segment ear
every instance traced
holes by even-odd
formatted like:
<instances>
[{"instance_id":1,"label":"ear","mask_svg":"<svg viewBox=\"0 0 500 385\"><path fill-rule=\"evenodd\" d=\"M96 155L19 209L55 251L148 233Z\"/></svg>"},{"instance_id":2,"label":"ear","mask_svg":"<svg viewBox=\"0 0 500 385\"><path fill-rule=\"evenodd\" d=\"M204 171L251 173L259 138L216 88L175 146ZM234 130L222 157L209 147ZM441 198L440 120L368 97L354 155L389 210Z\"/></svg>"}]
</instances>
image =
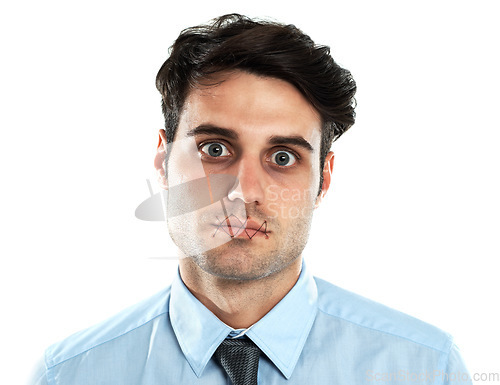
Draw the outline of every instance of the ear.
<instances>
[{"instance_id":1,"label":"ear","mask_svg":"<svg viewBox=\"0 0 500 385\"><path fill-rule=\"evenodd\" d=\"M156 154L154 160L154 166L157 171L158 178L158 182L160 187L166 190L168 189L166 174L166 166L165 162L167 150L167 143L166 134L164 129L159 129L159 140Z\"/></svg>"},{"instance_id":2,"label":"ear","mask_svg":"<svg viewBox=\"0 0 500 385\"><path fill-rule=\"evenodd\" d=\"M326 157L322 173L323 177L323 181L320 193L316 199L315 208L319 207L322 200L326 194L330 186L331 182L331 178L333 169L334 159L334 152L329 152Z\"/></svg>"}]
</instances>

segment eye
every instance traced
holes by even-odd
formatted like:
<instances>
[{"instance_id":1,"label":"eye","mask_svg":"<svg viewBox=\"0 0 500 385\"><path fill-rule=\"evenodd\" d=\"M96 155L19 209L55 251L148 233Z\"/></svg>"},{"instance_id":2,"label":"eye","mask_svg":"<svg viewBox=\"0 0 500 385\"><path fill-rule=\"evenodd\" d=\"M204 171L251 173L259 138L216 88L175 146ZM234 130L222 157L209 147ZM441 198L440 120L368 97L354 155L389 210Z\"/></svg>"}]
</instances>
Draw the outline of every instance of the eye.
<instances>
[{"instance_id":1,"label":"eye","mask_svg":"<svg viewBox=\"0 0 500 385\"><path fill-rule=\"evenodd\" d=\"M276 152L271 155L271 162L277 164L278 166L287 167L294 165L296 162L296 157L291 153L290 152L281 150Z\"/></svg>"},{"instance_id":2,"label":"eye","mask_svg":"<svg viewBox=\"0 0 500 385\"><path fill-rule=\"evenodd\" d=\"M227 156L229 155L229 151L225 145L217 142L213 143L208 143L203 145L202 144L201 151L208 155L212 157L216 157Z\"/></svg>"}]
</instances>

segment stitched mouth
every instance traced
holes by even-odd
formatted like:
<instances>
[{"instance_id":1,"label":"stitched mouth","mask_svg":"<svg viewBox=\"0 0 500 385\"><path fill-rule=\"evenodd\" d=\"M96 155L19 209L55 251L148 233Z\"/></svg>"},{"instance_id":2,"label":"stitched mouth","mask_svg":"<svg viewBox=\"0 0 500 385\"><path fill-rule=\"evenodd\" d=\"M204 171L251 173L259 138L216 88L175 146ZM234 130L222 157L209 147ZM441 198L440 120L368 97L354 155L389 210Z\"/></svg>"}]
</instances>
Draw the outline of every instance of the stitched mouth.
<instances>
[{"instance_id":1,"label":"stitched mouth","mask_svg":"<svg viewBox=\"0 0 500 385\"><path fill-rule=\"evenodd\" d=\"M267 235L271 232L267 230L267 221L263 221L260 225L256 222L247 217L243 223L236 215L230 214L232 215L227 216L222 219L216 217L218 223L214 225L216 229L213 235L214 238L219 230L223 231L232 238L239 236L243 234L251 240L256 234L260 233L264 235L266 240L270 237Z\"/></svg>"}]
</instances>

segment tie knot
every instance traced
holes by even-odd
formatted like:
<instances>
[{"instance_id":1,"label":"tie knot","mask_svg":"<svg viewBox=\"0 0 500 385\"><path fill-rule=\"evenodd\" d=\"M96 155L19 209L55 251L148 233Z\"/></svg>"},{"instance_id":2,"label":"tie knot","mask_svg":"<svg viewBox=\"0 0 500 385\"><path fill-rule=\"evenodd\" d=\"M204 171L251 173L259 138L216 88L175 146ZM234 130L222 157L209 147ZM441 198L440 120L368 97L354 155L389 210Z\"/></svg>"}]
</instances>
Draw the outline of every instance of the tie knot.
<instances>
[{"instance_id":1,"label":"tie knot","mask_svg":"<svg viewBox=\"0 0 500 385\"><path fill-rule=\"evenodd\" d=\"M258 362L260 353L260 349L250 340L247 338L242 339L225 339L217 349L214 356L224 369L234 385L256 385L257 383Z\"/></svg>"}]
</instances>

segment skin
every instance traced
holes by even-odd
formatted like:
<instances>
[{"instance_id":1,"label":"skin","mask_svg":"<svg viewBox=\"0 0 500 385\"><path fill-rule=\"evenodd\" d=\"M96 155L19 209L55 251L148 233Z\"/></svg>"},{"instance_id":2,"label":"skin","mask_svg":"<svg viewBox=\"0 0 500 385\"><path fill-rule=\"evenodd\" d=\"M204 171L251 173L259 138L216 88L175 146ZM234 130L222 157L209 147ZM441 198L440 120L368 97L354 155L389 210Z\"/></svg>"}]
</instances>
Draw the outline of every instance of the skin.
<instances>
[{"instance_id":1,"label":"skin","mask_svg":"<svg viewBox=\"0 0 500 385\"><path fill-rule=\"evenodd\" d=\"M222 200L212 200L213 204L195 209L198 199L205 191L188 189L178 196L169 196L168 207L192 207L188 214L168 219L170 236L179 248L180 258L179 267L182 280L193 295L226 324L234 328L247 328L259 320L281 300L295 284L300 274L303 250L308 238L313 212L319 205L330 185L334 153L329 153L324 164L322 191L317 195L320 175L318 166L321 135L321 120L318 113L294 86L282 80L237 71L220 75L220 85L193 89L188 95L180 119L176 137L166 162L167 144L164 130L160 130L160 140L155 161L161 187L166 189L216 174L230 177L226 185L218 186L228 193ZM213 199L213 190L208 179L207 190Z\"/></svg>"}]
</instances>

